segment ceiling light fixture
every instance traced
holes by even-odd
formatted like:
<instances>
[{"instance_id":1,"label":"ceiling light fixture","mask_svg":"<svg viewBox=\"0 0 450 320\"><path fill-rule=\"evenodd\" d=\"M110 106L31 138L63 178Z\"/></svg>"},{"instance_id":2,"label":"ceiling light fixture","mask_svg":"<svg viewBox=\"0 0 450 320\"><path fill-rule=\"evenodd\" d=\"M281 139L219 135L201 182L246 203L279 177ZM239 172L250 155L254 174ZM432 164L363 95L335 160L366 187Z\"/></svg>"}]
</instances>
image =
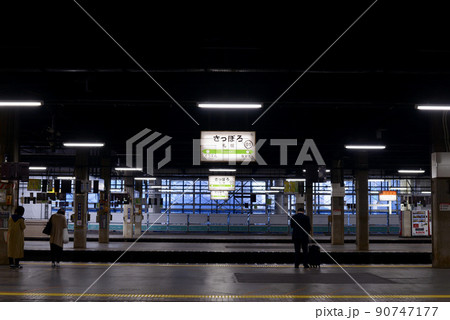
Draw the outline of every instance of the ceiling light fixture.
<instances>
[{"instance_id":1,"label":"ceiling light fixture","mask_svg":"<svg viewBox=\"0 0 450 320\"><path fill-rule=\"evenodd\" d=\"M423 173L426 171L424 170L405 170L401 169L403 170L398 170L398 173L404 174L408 174L408 173L412 174L416 174Z\"/></svg>"},{"instance_id":2,"label":"ceiling light fixture","mask_svg":"<svg viewBox=\"0 0 450 320\"><path fill-rule=\"evenodd\" d=\"M236 169L231 169L232 168L228 169L209 169L210 172L236 172Z\"/></svg>"},{"instance_id":3,"label":"ceiling light fixture","mask_svg":"<svg viewBox=\"0 0 450 320\"><path fill-rule=\"evenodd\" d=\"M286 179L286 181L291 182L304 182L307 180L305 179Z\"/></svg>"},{"instance_id":4,"label":"ceiling light fixture","mask_svg":"<svg viewBox=\"0 0 450 320\"><path fill-rule=\"evenodd\" d=\"M450 110L450 105L418 105L415 107L419 110L430 111L441 111Z\"/></svg>"},{"instance_id":5,"label":"ceiling light fixture","mask_svg":"<svg viewBox=\"0 0 450 320\"><path fill-rule=\"evenodd\" d=\"M227 109L254 109L261 108L263 104L255 104L235 103L199 103L198 106L200 108L206 108Z\"/></svg>"},{"instance_id":6,"label":"ceiling light fixture","mask_svg":"<svg viewBox=\"0 0 450 320\"><path fill-rule=\"evenodd\" d=\"M384 149L387 147L383 145L345 145L346 150L347 149L356 150L379 150Z\"/></svg>"},{"instance_id":7,"label":"ceiling light fixture","mask_svg":"<svg viewBox=\"0 0 450 320\"><path fill-rule=\"evenodd\" d=\"M76 180L76 177L66 176L60 176L58 177L57 178L57 179L62 180Z\"/></svg>"},{"instance_id":8,"label":"ceiling light fixture","mask_svg":"<svg viewBox=\"0 0 450 320\"><path fill-rule=\"evenodd\" d=\"M138 168L122 167L116 167L115 170L118 171L142 171L142 168Z\"/></svg>"},{"instance_id":9,"label":"ceiling light fixture","mask_svg":"<svg viewBox=\"0 0 450 320\"><path fill-rule=\"evenodd\" d=\"M156 178L152 177L135 177L134 180L143 181L152 180L156 180Z\"/></svg>"},{"instance_id":10,"label":"ceiling light fixture","mask_svg":"<svg viewBox=\"0 0 450 320\"><path fill-rule=\"evenodd\" d=\"M103 147L104 145L104 143L91 143L73 142L67 142L62 144L66 147Z\"/></svg>"},{"instance_id":11,"label":"ceiling light fixture","mask_svg":"<svg viewBox=\"0 0 450 320\"><path fill-rule=\"evenodd\" d=\"M42 106L42 102L36 101L0 101L0 107L37 107Z\"/></svg>"},{"instance_id":12,"label":"ceiling light fixture","mask_svg":"<svg viewBox=\"0 0 450 320\"><path fill-rule=\"evenodd\" d=\"M431 191L423 191L420 193L425 194L431 194Z\"/></svg>"},{"instance_id":13,"label":"ceiling light fixture","mask_svg":"<svg viewBox=\"0 0 450 320\"><path fill-rule=\"evenodd\" d=\"M48 169L47 168L47 167L31 166L30 165L29 170L35 171L44 170Z\"/></svg>"}]
</instances>

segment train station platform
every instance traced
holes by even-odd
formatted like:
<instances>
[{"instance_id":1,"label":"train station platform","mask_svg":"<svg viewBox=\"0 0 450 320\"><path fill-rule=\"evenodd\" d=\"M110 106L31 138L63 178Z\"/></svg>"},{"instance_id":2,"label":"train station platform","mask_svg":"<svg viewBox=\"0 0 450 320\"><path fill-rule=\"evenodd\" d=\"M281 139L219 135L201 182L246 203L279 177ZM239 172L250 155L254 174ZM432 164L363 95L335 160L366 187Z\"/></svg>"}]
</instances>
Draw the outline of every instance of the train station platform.
<instances>
[{"instance_id":1,"label":"train station platform","mask_svg":"<svg viewBox=\"0 0 450 320\"><path fill-rule=\"evenodd\" d=\"M381 302L450 301L450 289L447 280L450 275L450 270L431 268L431 240L427 238L400 238L396 236L371 236L370 250L366 252L357 251L353 236L347 236L345 245L331 245L328 235L314 237L324 250L322 254L323 263L320 268L300 269L293 268L293 246L288 235L265 235L147 234L138 239L125 239L120 235L111 235L109 244L98 243L97 234L88 234L87 249L73 249L73 241L65 245L61 267L51 268L48 240L40 238L26 239L23 269L10 270L8 266L0 266L0 301L109 301L169 301L210 302L267 301L348 302L352 301L363 302L376 301Z\"/></svg>"},{"instance_id":2,"label":"train station platform","mask_svg":"<svg viewBox=\"0 0 450 320\"><path fill-rule=\"evenodd\" d=\"M266 264L276 263L287 264L293 263L293 245L289 235L260 235L238 234L173 234L149 233L137 239L125 239L120 235L110 235L110 243L98 243L98 236L94 234L88 234L87 249L73 249L73 241L65 246L64 261L77 262L114 262L120 257L120 262L167 263L215 263ZM370 251L358 251L355 242L355 236L347 236L344 245L331 245L329 236L319 235L314 238L322 247L322 261L326 264L427 264L431 263L431 238L401 238L397 236L371 236L370 241ZM47 261L49 257L49 245L45 238L27 238L25 245L25 260L32 261Z\"/></svg>"}]
</instances>

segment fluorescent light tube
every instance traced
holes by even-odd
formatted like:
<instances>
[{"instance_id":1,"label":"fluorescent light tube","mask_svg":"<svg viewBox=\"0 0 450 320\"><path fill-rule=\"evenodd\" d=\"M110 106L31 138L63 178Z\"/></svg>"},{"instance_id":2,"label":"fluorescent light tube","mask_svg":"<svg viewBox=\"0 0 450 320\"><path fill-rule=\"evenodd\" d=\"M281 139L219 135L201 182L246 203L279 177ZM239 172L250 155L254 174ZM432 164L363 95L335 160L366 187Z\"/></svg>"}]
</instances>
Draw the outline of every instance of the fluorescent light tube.
<instances>
[{"instance_id":1,"label":"fluorescent light tube","mask_svg":"<svg viewBox=\"0 0 450 320\"><path fill-rule=\"evenodd\" d=\"M431 191L423 191L420 193L425 194L431 194Z\"/></svg>"},{"instance_id":2,"label":"fluorescent light tube","mask_svg":"<svg viewBox=\"0 0 450 320\"><path fill-rule=\"evenodd\" d=\"M136 180L143 181L150 180L156 180L156 178L152 177L137 177L133 179Z\"/></svg>"},{"instance_id":3,"label":"fluorescent light tube","mask_svg":"<svg viewBox=\"0 0 450 320\"><path fill-rule=\"evenodd\" d=\"M137 168L121 167L116 167L115 170L118 171L142 171L142 168Z\"/></svg>"},{"instance_id":4,"label":"fluorescent light tube","mask_svg":"<svg viewBox=\"0 0 450 320\"><path fill-rule=\"evenodd\" d=\"M42 105L42 102L34 101L0 101L0 107L38 107Z\"/></svg>"},{"instance_id":5,"label":"fluorescent light tube","mask_svg":"<svg viewBox=\"0 0 450 320\"><path fill-rule=\"evenodd\" d=\"M271 189L273 189L284 190L285 188L284 187L272 186Z\"/></svg>"},{"instance_id":6,"label":"fluorescent light tube","mask_svg":"<svg viewBox=\"0 0 450 320\"><path fill-rule=\"evenodd\" d=\"M424 170L398 170L398 173L406 173L404 174L410 173L414 174L415 173L423 173L426 171Z\"/></svg>"},{"instance_id":7,"label":"fluorescent light tube","mask_svg":"<svg viewBox=\"0 0 450 320\"><path fill-rule=\"evenodd\" d=\"M261 108L263 104L255 104L235 103L199 103L198 106L200 108L209 108L230 109L254 109Z\"/></svg>"},{"instance_id":8,"label":"fluorescent light tube","mask_svg":"<svg viewBox=\"0 0 450 320\"><path fill-rule=\"evenodd\" d=\"M57 178L57 179L62 180L76 180L76 177L64 176L60 176L58 177Z\"/></svg>"},{"instance_id":9,"label":"fluorescent light tube","mask_svg":"<svg viewBox=\"0 0 450 320\"><path fill-rule=\"evenodd\" d=\"M237 169L233 169L229 168L231 169L209 169L210 172L235 172L236 170Z\"/></svg>"},{"instance_id":10,"label":"fluorescent light tube","mask_svg":"<svg viewBox=\"0 0 450 320\"><path fill-rule=\"evenodd\" d=\"M167 189L170 187L168 186L150 186L151 189Z\"/></svg>"},{"instance_id":11,"label":"fluorescent light tube","mask_svg":"<svg viewBox=\"0 0 450 320\"><path fill-rule=\"evenodd\" d=\"M431 111L435 111L450 110L450 105L418 105L416 108L419 110Z\"/></svg>"},{"instance_id":12,"label":"fluorescent light tube","mask_svg":"<svg viewBox=\"0 0 450 320\"><path fill-rule=\"evenodd\" d=\"M87 143L76 142L72 143L64 143L62 144L66 147L103 147L104 145L104 143Z\"/></svg>"},{"instance_id":13,"label":"fluorescent light tube","mask_svg":"<svg viewBox=\"0 0 450 320\"><path fill-rule=\"evenodd\" d=\"M382 179L368 179L368 182L383 182L386 180Z\"/></svg>"},{"instance_id":14,"label":"fluorescent light tube","mask_svg":"<svg viewBox=\"0 0 450 320\"><path fill-rule=\"evenodd\" d=\"M304 182L307 180L305 179L286 179L286 181L291 182Z\"/></svg>"},{"instance_id":15,"label":"fluorescent light tube","mask_svg":"<svg viewBox=\"0 0 450 320\"><path fill-rule=\"evenodd\" d=\"M387 147L383 145L345 145L346 150L347 149L358 150L379 150L384 149Z\"/></svg>"},{"instance_id":16,"label":"fluorescent light tube","mask_svg":"<svg viewBox=\"0 0 450 320\"><path fill-rule=\"evenodd\" d=\"M29 169L30 170L36 171L41 170L45 170L48 168L46 167L30 166Z\"/></svg>"}]
</instances>

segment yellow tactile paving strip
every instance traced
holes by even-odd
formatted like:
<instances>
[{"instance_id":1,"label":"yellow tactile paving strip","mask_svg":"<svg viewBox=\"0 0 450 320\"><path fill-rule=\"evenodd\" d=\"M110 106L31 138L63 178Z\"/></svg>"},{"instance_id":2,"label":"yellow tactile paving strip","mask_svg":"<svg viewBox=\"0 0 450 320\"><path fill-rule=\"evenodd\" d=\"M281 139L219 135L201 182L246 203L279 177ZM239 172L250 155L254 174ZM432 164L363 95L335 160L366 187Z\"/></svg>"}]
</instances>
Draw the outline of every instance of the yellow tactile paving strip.
<instances>
[{"instance_id":1,"label":"yellow tactile paving strip","mask_svg":"<svg viewBox=\"0 0 450 320\"><path fill-rule=\"evenodd\" d=\"M293 300L316 299L369 299L368 295L185 295L163 294L125 294L103 293L88 293L84 294L78 293L68 293L24 292L0 292L0 296L5 296L52 297L90 297L113 298L138 298L161 299L232 299L238 300L243 299L264 299L275 300L280 299ZM376 299L446 299L450 299L450 295L372 295L371 298Z\"/></svg>"}]
</instances>

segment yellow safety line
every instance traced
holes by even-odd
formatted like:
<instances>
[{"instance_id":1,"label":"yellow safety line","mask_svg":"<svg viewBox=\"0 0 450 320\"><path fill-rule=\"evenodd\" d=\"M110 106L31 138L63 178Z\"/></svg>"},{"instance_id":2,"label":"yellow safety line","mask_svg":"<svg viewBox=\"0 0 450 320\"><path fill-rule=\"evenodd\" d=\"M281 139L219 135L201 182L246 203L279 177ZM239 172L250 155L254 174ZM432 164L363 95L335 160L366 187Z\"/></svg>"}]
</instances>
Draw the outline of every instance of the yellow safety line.
<instances>
[{"instance_id":1,"label":"yellow safety line","mask_svg":"<svg viewBox=\"0 0 450 320\"><path fill-rule=\"evenodd\" d=\"M168 264L160 263L162 264L148 263L116 263L115 266L120 266L124 267L129 266L154 267L186 267L190 268L201 267L224 267L247 268L292 268L292 265L271 265L257 264L253 265L231 264ZM341 267L348 268L432 268L431 264L429 265L397 265L341 265ZM63 262L62 265L75 266L109 266L113 263L83 263ZM50 265L50 262L22 262L22 264L31 265ZM336 265L321 265L320 269L321 268L341 268Z\"/></svg>"},{"instance_id":2,"label":"yellow safety line","mask_svg":"<svg viewBox=\"0 0 450 320\"><path fill-rule=\"evenodd\" d=\"M125 298L138 298L171 299L368 299L368 295L199 295L191 294L185 295L163 294L119 294L97 293L88 293L84 294L78 293L54 293L22 292L0 292L0 296L30 296L34 297L38 296L51 297L77 297L81 296L88 297L102 297ZM450 295L373 295L372 297L376 299L450 299Z\"/></svg>"}]
</instances>

